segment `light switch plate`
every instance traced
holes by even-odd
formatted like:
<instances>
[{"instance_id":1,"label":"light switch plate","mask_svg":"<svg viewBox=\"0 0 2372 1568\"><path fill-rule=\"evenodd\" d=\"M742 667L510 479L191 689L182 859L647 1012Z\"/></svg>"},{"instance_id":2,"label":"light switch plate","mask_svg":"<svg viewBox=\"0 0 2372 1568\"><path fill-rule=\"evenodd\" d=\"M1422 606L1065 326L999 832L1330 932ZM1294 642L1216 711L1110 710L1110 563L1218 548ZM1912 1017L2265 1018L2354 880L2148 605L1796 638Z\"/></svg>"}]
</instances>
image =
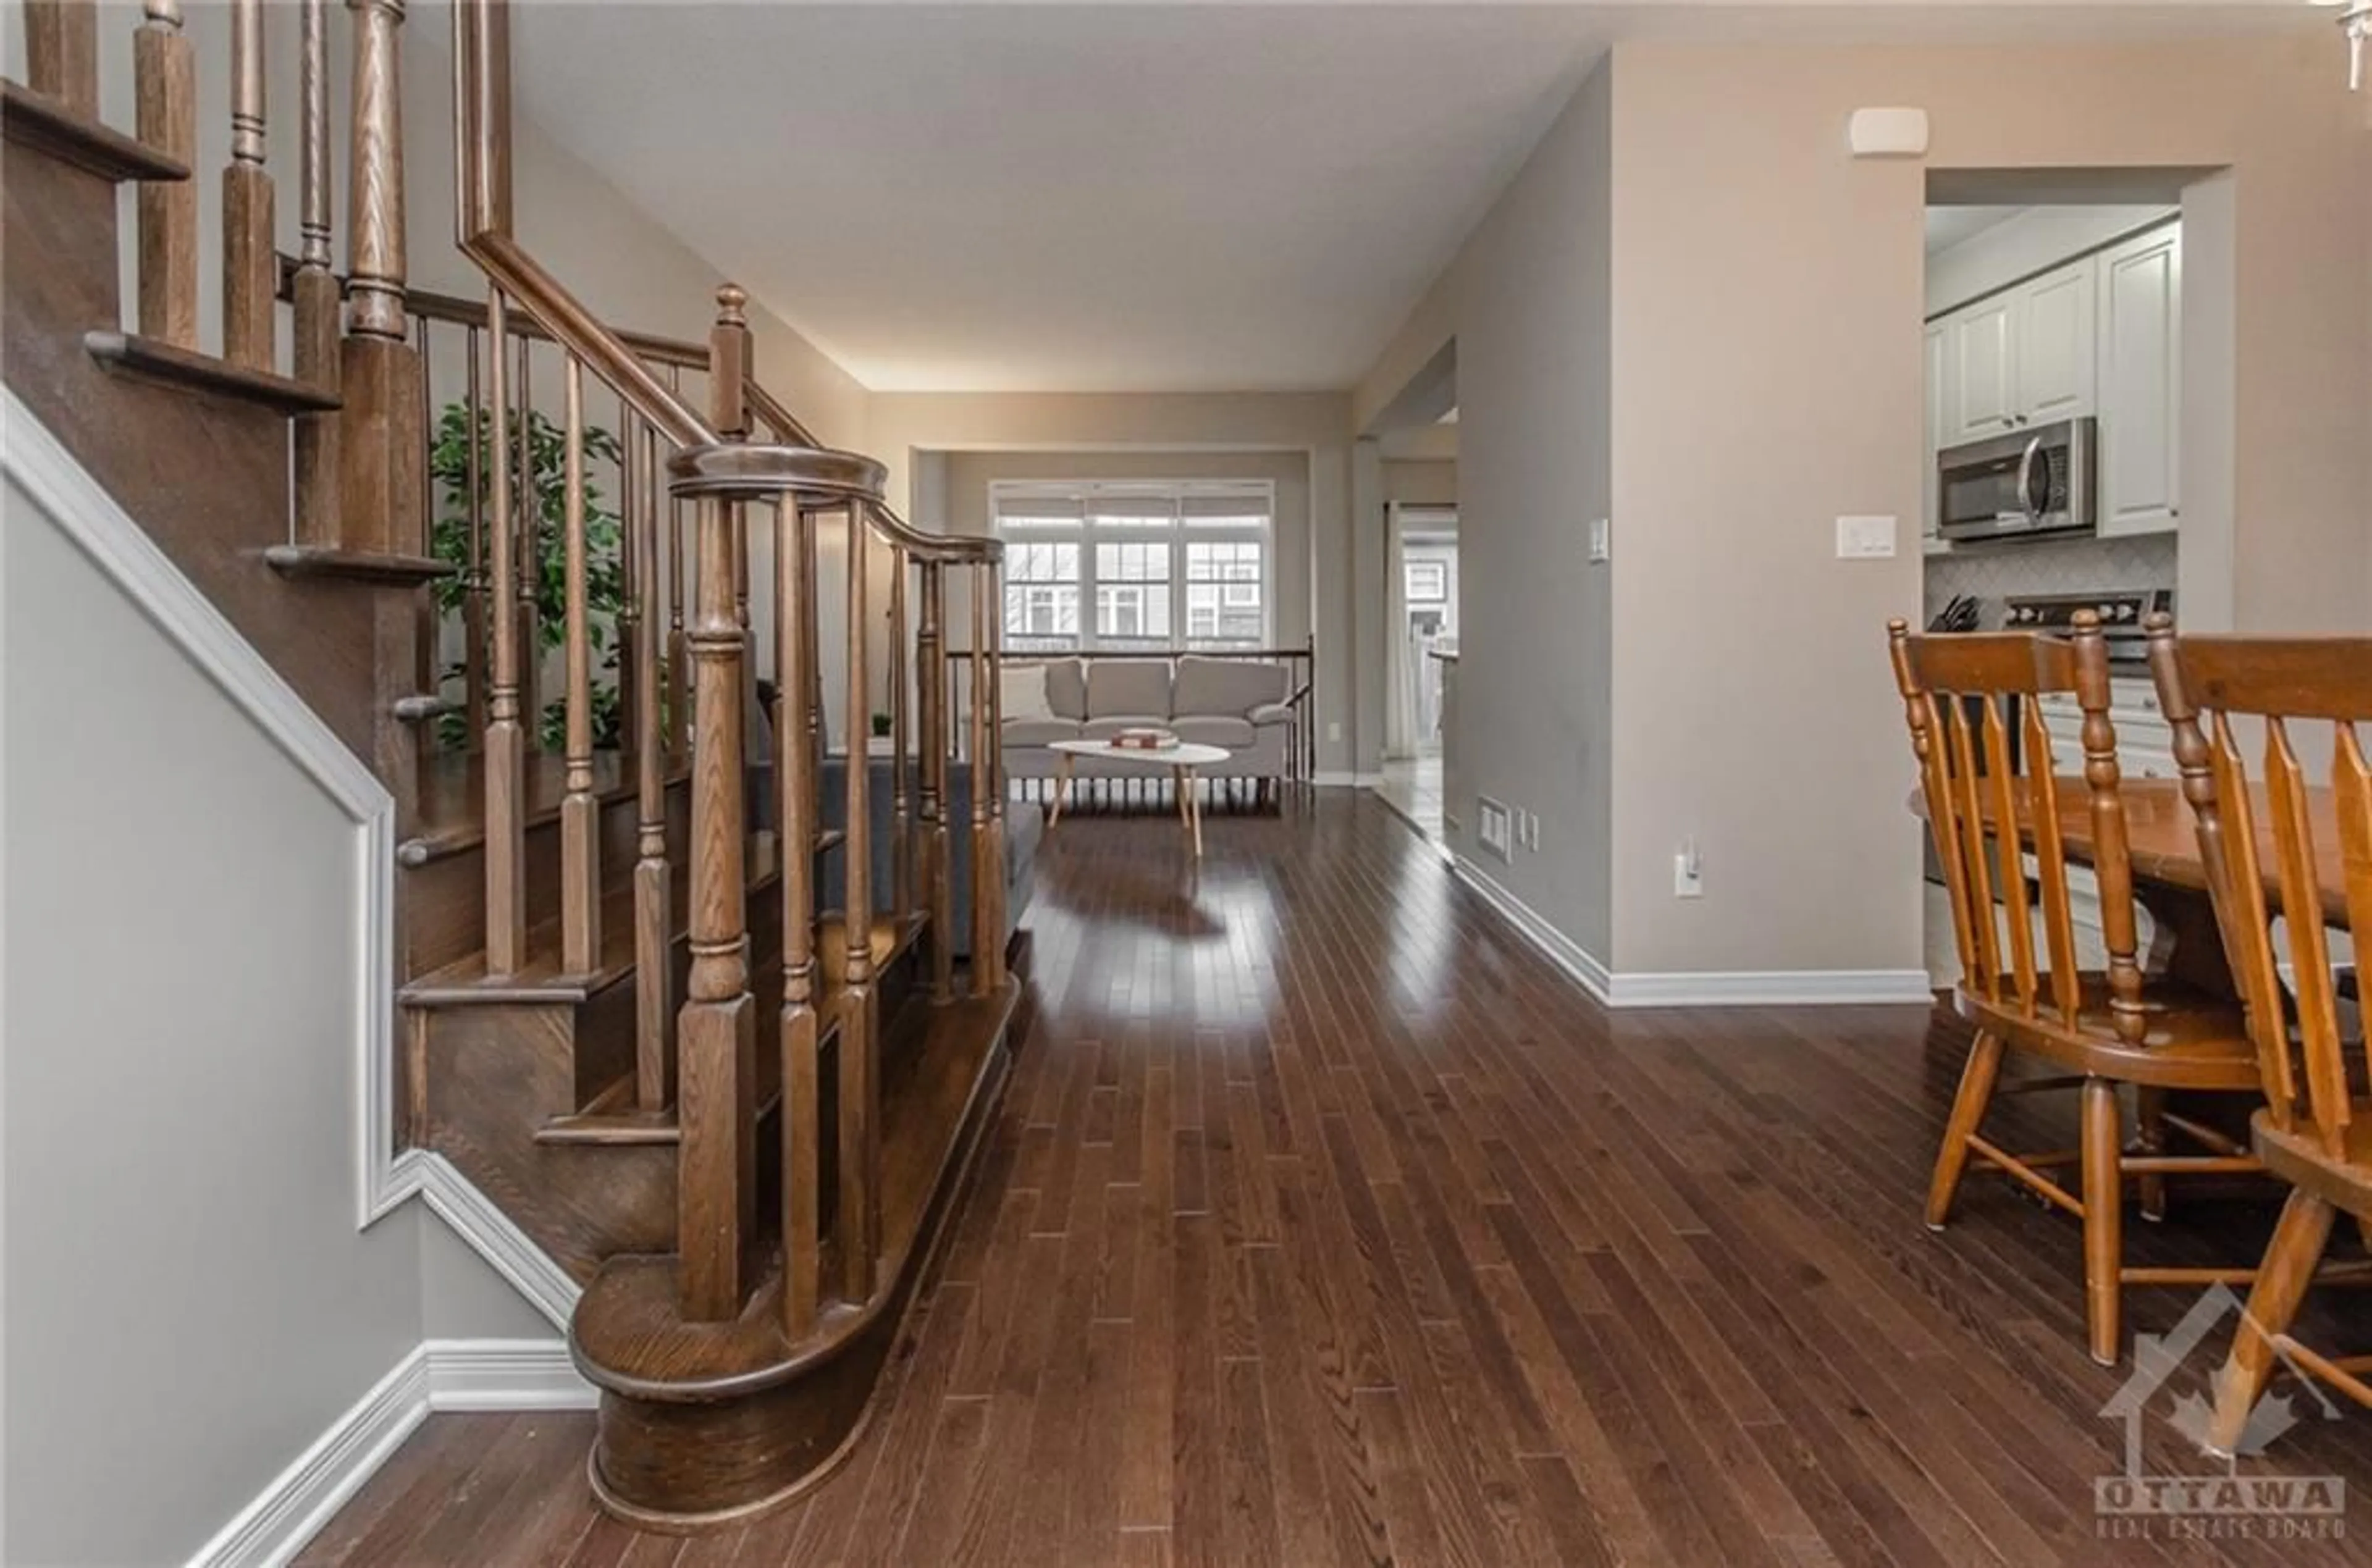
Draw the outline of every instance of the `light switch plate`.
<instances>
[{"instance_id":1,"label":"light switch plate","mask_svg":"<svg viewBox=\"0 0 2372 1568\"><path fill-rule=\"evenodd\" d=\"M1889 559L1896 555L1897 517L1890 515L1879 516L1841 516L1836 518L1836 552L1839 559Z\"/></svg>"},{"instance_id":2,"label":"light switch plate","mask_svg":"<svg viewBox=\"0 0 2372 1568\"><path fill-rule=\"evenodd\" d=\"M1600 517L1591 520L1588 527L1588 559L1593 563L1605 563L1610 560L1610 518Z\"/></svg>"}]
</instances>

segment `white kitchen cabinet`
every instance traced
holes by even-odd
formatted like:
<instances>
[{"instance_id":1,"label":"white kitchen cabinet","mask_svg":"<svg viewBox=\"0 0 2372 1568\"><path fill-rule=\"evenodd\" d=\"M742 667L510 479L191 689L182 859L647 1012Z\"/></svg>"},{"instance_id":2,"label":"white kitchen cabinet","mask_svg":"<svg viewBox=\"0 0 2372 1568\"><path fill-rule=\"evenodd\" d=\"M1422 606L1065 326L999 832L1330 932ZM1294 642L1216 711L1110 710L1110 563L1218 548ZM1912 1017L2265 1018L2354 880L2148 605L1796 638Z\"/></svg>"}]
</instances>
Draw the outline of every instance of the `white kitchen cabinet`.
<instances>
[{"instance_id":1,"label":"white kitchen cabinet","mask_svg":"<svg viewBox=\"0 0 2372 1568\"><path fill-rule=\"evenodd\" d=\"M1944 322L1929 323L1924 334L1925 415L1923 492L1923 548L1925 553L1944 552L1949 548L1940 534L1936 454L1952 440L1953 419L1948 370L1948 333Z\"/></svg>"},{"instance_id":2,"label":"white kitchen cabinet","mask_svg":"<svg viewBox=\"0 0 2372 1568\"><path fill-rule=\"evenodd\" d=\"M2101 255L2099 289L2100 324L2098 335L2100 503L2099 533L2111 536L2163 532L2180 526L2180 229L2173 224L2126 241Z\"/></svg>"},{"instance_id":3,"label":"white kitchen cabinet","mask_svg":"<svg viewBox=\"0 0 2372 1568\"><path fill-rule=\"evenodd\" d=\"M2095 345L2096 259L2088 256L2017 286L2010 297L2010 318L2014 337L2015 405L2011 412L2018 425L2037 424L2079 417L2095 412Z\"/></svg>"},{"instance_id":4,"label":"white kitchen cabinet","mask_svg":"<svg viewBox=\"0 0 2372 1568\"><path fill-rule=\"evenodd\" d=\"M1947 366L1950 414L1948 446L2006 434L2017 428L2017 393L2014 321L2015 295L2006 295L1973 304L1944 319L1948 332Z\"/></svg>"}]
</instances>

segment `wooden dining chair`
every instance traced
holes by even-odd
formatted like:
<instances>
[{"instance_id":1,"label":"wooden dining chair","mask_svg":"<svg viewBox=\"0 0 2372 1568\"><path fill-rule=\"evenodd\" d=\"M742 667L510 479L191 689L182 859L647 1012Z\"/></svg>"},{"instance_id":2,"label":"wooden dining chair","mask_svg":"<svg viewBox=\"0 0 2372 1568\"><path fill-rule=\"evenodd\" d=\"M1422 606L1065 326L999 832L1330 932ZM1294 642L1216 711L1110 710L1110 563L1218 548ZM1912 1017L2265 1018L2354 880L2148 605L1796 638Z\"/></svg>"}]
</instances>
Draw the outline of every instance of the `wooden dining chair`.
<instances>
[{"instance_id":1,"label":"wooden dining chair","mask_svg":"<svg viewBox=\"0 0 2372 1568\"><path fill-rule=\"evenodd\" d=\"M2152 666L2196 827L2220 928L2244 1002L2266 1103L2251 1121L2251 1146L2271 1172L2292 1186L2219 1382L2210 1446L2231 1455L2279 1357L2370 1406L2372 1356L2333 1359L2298 1343L2287 1333L2342 1211L2372 1225L2372 1102L2354 1091L2343 981L2325 927L2342 922L2359 938L2372 928L2372 773L2356 726L2372 721L2372 640L2179 636L2164 617L2148 625ZM2262 784L2252 785L2240 728L2262 726ZM2300 752L2315 753L2329 740L2328 787L2316 787ZM2287 934L2277 953L2267 892L2277 897ZM2271 829L2271 856L2260 846L2260 815Z\"/></svg>"},{"instance_id":2,"label":"wooden dining chair","mask_svg":"<svg viewBox=\"0 0 2372 1568\"><path fill-rule=\"evenodd\" d=\"M2138 1268L2124 1263L2122 1222L2126 1179L2139 1180L2145 1214L2162 1214L2164 1177L2262 1169L2235 1140L2163 1104L2166 1090L2255 1091L2256 1064L2238 1008L2145 970L2137 957L2137 924L2104 642L2097 618L2076 616L2071 637L2028 633L1915 634L1900 620L1889 628L1927 816L1949 896L1961 974L1953 1000L1975 1033L1931 1179L1925 1218L1931 1229L1944 1228L1969 1161L2006 1175L2083 1223L2088 1350L2096 1362L2112 1365L2120 1358L2122 1291L2128 1284L2196 1284L2247 1280L2247 1269ZM2078 1088L2080 1145L2072 1155L2017 1155L1983 1135L1982 1121L1996 1094ZM2072 912L2070 833L2084 846L2097 882L2105 968L2080 965ZM2073 693L2082 711L2083 778L2053 779L2050 741L2037 697ZM2057 1067L2061 1074L2000 1082L2004 1054L2015 1051ZM2136 1089L2138 1143L2124 1146L2120 1086ZM2050 1173L2073 1160L2080 1176L2074 1192ZM2173 1135L2205 1152L2169 1154Z\"/></svg>"}]
</instances>

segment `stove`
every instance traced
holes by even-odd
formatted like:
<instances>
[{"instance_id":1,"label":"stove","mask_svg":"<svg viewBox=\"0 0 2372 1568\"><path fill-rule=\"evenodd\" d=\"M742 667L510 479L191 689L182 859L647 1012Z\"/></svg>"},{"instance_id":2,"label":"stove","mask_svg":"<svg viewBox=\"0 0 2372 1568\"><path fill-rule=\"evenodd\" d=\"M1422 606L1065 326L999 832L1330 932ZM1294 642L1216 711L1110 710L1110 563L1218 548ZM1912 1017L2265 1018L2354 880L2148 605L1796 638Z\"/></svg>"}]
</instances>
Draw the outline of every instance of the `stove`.
<instances>
[{"instance_id":1,"label":"stove","mask_svg":"<svg viewBox=\"0 0 2372 1568\"><path fill-rule=\"evenodd\" d=\"M2152 614L2173 610L2173 590L2157 589L2006 597L2005 600L2005 630L2066 633L2078 611L2092 610L2101 621L2110 660L2120 665L2138 665L2147 660L2144 624Z\"/></svg>"}]
</instances>

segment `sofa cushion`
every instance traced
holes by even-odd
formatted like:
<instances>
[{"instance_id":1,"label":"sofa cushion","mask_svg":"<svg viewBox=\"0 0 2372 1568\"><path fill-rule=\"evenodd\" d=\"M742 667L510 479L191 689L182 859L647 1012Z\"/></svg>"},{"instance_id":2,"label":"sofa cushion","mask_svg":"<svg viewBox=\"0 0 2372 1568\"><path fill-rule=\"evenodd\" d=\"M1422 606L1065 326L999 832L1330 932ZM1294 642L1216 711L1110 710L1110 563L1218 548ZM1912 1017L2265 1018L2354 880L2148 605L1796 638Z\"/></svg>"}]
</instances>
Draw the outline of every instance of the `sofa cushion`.
<instances>
[{"instance_id":1,"label":"sofa cushion","mask_svg":"<svg viewBox=\"0 0 2372 1568\"><path fill-rule=\"evenodd\" d=\"M1057 716L1042 717L1006 718L1001 728L1001 742L1006 747L1045 746L1056 740L1078 739L1081 735L1081 724L1077 720Z\"/></svg>"},{"instance_id":2,"label":"sofa cushion","mask_svg":"<svg viewBox=\"0 0 2372 1568\"><path fill-rule=\"evenodd\" d=\"M1000 713L1007 721L1049 719L1055 716L1048 702L1045 667L1038 664L1003 664L998 667Z\"/></svg>"},{"instance_id":3,"label":"sofa cushion","mask_svg":"<svg viewBox=\"0 0 2372 1568\"><path fill-rule=\"evenodd\" d=\"M1088 719L1080 728L1080 738L1092 740L1107 739L1122 729L1136 727L1175 728L1167 714L1118 714Z\"/></svg>"},{"instance_id":4,"label":"sofa cushion","mask_svg":"<svg viewBox=\"0 0 2372 1568\"><path fill-rule=\"evenodd\" d=\"M1187 655L1179 659L1171 711L1181 715L1245 715L1260 704L1281 702L1285 695L1286 670L1284 666L1248 660L1225 660Z\"/></svg>"},{"instance_id":5,"label":"sofa cushion","mask_svg":"<svg viewBox=\"0 0 2372 1568\"><path fill-rule=\"evenodd\" d=\"M1049 708L1055 716L1082 720L1087 716L1086 671L1082 660L1073 657L1049 660L1044 662L1046 693Z\"/></svg>"},{"instance_id":6,"label":"sofa cushion","mask_svg":"<svg viewBox=\"0 0 2372 1568\"><path fill-rule=\"evenodd\" d=\"M1170 668L1165 659L1122 659L1090 660L1087 670L1086 718L1091 720L1122 715L1137 715L1134 722L1162 722L1171 711ZM1156 715L1149 721L1142 715Z\"/></svg>"},{"instance_id":7,"label":"sofa cushion","mask_svg":"<svg viewBox=\"0 0 2372 1568\"><path fill-rule=\"evenodd\" d=\"M1223 715L1181 715L1171 720L1170 726L1182 741L1219 747L1232 751L1250 747L1255 738L1255 726L1247 719Z\"/></svg>"}]
</instances>

